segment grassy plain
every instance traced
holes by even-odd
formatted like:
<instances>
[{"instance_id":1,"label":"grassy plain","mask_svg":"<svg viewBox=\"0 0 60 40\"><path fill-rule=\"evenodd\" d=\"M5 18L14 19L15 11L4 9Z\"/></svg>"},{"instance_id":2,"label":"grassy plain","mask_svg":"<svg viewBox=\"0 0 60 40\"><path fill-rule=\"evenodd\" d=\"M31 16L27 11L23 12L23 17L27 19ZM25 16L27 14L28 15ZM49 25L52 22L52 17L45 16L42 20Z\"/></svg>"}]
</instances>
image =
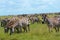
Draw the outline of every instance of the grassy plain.
<instances>
[{"instance_id":1,"label":"grassy plain","mask_svg":"<svg viewBox=\"0 0 60 40\"><path fill-rule=\"evenodd\" d=\"M25 33L27 32L21 33L12 33L14 34L10 36L9 33L5 34L3 29L5 28L1 27L0 28L0 40L60 40L60 32L57 32L57 34L53 28L53 32L49 33L47 25L45 24L37 23L39 24L35 23L33 24L31 24L30 27L30 32ZM51 17L51 16L50 15L50 17ZM4 17L3 16L3 18L4 18Z\"/></svg>"}]
</instances>

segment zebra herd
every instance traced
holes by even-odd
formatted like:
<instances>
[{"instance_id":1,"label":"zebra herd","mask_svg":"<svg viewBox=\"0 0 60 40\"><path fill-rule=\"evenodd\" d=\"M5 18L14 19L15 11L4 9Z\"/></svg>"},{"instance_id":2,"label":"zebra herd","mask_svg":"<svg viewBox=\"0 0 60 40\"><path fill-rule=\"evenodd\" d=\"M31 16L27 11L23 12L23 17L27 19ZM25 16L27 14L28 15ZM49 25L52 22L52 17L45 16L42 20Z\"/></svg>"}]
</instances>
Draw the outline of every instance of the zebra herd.
<instances>
[{"instance_id":1,"label":"zebra herd","mask_svg":"<svg viewBox=\"0 0 60 40\"><path fill-rule=\"evenodd\" d=\"M22 32L22 28L24 31L25 32L30 31L30 21L32 23L37 22L37 24L39 20L40 21L38 17L26 17L20 16L22 17L13 17L9 19L10 18L6 18L2 20L1 21L1 27L4 27L4 32L7 33L8 33L9 29L10 31L10 35L15 32L16 29L17 31L17 33Z\"/></svg>"},{"instance_id":2,"label":"zebra herd","mask_svg":"<svg viewBox=\"0 0 60 40\"><path fill-rule=\"evenodd\" d=\"M1 21L1 27L4 27L4 32L7 33L8 33L10 29L10 34L9 32L10 35L16 31L17 33L21 33L24 29L24 32L26 32L30 31L30 26L31 22L33 25L35 22L40 23L41 22L44 26L44 23L46 23L48 27L50 33L54 27L55 31L56 30L57 33L59 31L60 21L60 17L59 16L55 16L50 18L46 15L42 15L42 17L43 21L42 21L36 16L29 16L31 17L23 16L25 17L22 16L18 17L18 16L10 18L6 18L2 20ZM22 31L22 29L23 29L23 30Z\"/></svg>"}]
</instances>

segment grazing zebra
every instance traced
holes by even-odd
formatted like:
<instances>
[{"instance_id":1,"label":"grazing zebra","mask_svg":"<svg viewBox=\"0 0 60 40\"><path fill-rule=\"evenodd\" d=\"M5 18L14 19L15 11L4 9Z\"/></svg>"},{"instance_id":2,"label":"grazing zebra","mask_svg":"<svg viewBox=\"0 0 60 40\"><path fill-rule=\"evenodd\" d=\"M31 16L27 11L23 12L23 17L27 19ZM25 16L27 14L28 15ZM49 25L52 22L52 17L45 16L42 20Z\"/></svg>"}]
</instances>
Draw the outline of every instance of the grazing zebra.
<instances>
[{"instance_id":1,"label":"grazing zebra","mask_svg":"<svg viewBox=\"0 0 60 40\"><path fill-rule=\"evenodd\" d=\"M8 23L10 19L6 18L2 20L1 21L1 27L3 27Z\"/></svg>"},{"instance_id":2,"label":"grazing zebra","mask_svg":"<svg viewBox=\"0 0 60 40\"><path fill-rule=\"evenodd\" d=\"M57 33L59 31L60 23L60 18L51 17L53 18L46 17L46 22L48 26L49 30L50 33L54 27L55 31L56 30Z\"/></svg>"},{"instance_id":3,"label":"grazing zebra","mask_svg":"<svg viewBox=\"0 0 60 40\"><path fill-rule=\"evenodd\" d=\"M35 22L40 23L40 19L37 17L31 17L29 18L34 25Z\"/></svg>"},{"instance_id":4,"label":"grazing zebra","mask_svg":"<svg viewBox=\"0 0 60 40\"><path fill-rule=\"evenodd\" d=\"M18 32L19 31L22 32L22 28L25 29L23 30L27 32L27 27L30 32L29 21L27 18L23 18L21 19L17 17L13 17L7 24L4 29L5 29L5 32L9 32L7 31L10 30L10 36L14 31L16 27Z\"/></svg>"},{"instance_id":5,"label":"grazing zebra","mask_svg":"<svg viewBox=\"0 0 60 40\"><path fill-rule=\"evenodd\" d=\"M42 20L43 18L42 23L43 24L44 24L46 20L47 15L46 14L42 14Z\"/></svg>"}]
</instances>

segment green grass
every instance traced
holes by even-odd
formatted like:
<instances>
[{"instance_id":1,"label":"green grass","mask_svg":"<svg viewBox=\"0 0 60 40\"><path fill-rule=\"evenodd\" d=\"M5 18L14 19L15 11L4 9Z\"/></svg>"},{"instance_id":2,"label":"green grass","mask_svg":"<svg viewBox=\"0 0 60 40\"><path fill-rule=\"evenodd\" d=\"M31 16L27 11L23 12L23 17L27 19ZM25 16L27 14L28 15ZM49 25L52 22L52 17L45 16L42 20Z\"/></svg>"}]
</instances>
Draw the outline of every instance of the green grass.
<instances>
[{"instance_id":1,"label":"green grass","mask_svg":"<svg viewBox=\"0 0 60 40\"><path fill-rule=\"evenodd\" d=\"M60 40L60 32L57 32L57 34L53 28L53 32L49 33L47 25L45 24L38 23L38 25L36 22L35 24L31 24L30 27L30 32L25 33L27 32L21 33L12 33L14 34L10 36L9 33L4 33L4 30L3 29L5 28L1 27L0 28L0 40ZM49 16L52 17L52 15ZM41 18L40 15L39 17ZM3 18L5 17L0 17Z\"/></svg>"},{"instance_id":2,"label":"green grass","mask_svg":"<svg viewBox=\"0 0 60 40\"><path fill-rule=\"evenodd\" d=\"M46 24L40 24L34 23L36 24L31 24L30 27L31 31L26 33L12 33L14 34L10 36L8 32L8 34L5 34L3 29L4 28L0 27L0 40L60 40L60 32L56 33L53 29L53 32L49 33L48 29Z\"/></svg>"}]
</instances>

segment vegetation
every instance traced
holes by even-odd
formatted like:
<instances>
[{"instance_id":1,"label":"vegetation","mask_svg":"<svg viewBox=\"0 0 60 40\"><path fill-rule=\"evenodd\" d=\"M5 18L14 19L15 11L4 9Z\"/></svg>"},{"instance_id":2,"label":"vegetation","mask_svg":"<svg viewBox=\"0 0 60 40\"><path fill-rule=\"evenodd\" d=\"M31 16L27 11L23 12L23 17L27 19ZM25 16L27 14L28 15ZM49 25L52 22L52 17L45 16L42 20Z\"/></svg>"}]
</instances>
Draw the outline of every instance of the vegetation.
<instances>
[{"instance_id":1,"label":"vegetation","mask_svg":"<svg viewBox=\"0 0 60 40\"><path fill-rule=\"evenodd\" d=\"M53 32L49 33L47 25L45 24L37 23L39 24L35 23L33 24L31 24L30 27L30 32L17 33L12 33L14 34L10 36L9 33L4 33L4 28L2 27L0 27L0 40L60 40L60 32L57 32L57 34L53 28ZM51 15L48 16L53 17ZM0 17L3 18L5 17ZM38 17L40 17L39 15Z\"/></svg>"}]
</instances>

